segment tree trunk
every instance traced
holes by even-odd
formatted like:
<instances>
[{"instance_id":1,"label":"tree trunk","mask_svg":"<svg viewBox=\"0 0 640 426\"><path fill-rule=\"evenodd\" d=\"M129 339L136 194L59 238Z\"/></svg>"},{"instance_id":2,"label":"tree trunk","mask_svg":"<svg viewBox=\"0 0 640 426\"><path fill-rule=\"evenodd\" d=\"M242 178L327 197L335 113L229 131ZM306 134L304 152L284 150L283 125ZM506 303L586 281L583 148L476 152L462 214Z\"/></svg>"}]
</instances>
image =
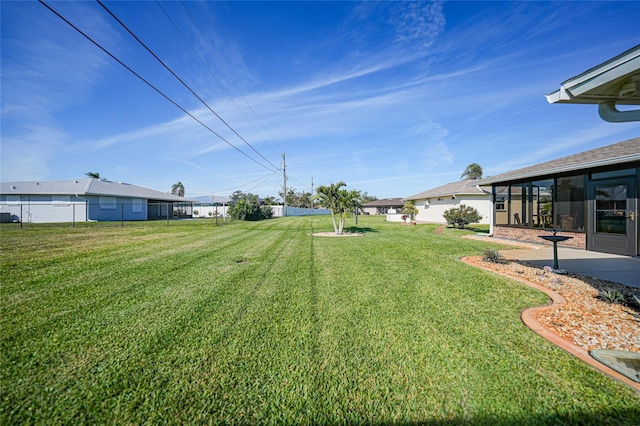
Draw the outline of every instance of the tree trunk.
<instances>
[{"instance_id":1,"label":"tree trunk","mask_svg":"<svg viewBox=\"0 0 640 426\"><path fill-rule=\"evenodd\" d=\"M340 216L340 223L339 230L337 233L338 235L342 235L343 233L344 226L345 220L345 213L341 213Z\"/></svg>"},{"instance_id":2,"label":"tree trunk","mask_svg":"<svg viewBox=\"0 0 640 426\"><path fill-rule=\"evenodd\" d=\"M334 231L338 236L339 234L338 227L336 223L335 216L335 215L332 209L331 212L331 216L333 224L334 230Z\"/></svg>"}]
</instances>

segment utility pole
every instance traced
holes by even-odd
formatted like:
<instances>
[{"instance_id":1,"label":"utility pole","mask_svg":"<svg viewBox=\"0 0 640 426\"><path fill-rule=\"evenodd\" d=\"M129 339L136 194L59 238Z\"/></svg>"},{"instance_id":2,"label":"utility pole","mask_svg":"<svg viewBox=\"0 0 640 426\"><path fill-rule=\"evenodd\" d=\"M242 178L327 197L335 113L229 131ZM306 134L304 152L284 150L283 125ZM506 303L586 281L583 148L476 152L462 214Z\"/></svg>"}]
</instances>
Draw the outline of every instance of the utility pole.
<instances>
[{"instance_id":1,"label":"utility pole","mask_svg":"<svg viewBox=\"0 0 640 426\"><path fill-rule=\"evenodd\" d=\"M286 212L287 208L287 199L286 201L287 193L287 188L286 184L287 180L286 171L286 153L282 153L282 159L283 181L283 187L284 191L283 202L283 217L287 216Z\"/></svg>"}]
</instances>

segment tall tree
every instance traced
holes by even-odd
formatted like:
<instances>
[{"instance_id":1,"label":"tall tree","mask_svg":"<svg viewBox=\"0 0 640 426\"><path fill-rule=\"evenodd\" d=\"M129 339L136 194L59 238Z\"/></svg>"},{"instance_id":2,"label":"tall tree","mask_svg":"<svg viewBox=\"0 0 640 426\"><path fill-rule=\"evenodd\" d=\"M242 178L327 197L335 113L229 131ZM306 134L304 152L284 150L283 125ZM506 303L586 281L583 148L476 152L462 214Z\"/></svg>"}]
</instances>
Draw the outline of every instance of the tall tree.
<instances>
[{"instance_id":1,"label":"tall tree","mask_svg":"<svg viewBox=\"0 0 640 426\"><path fill-rule=\"evenodd\" d=\"M100 178L100 176L98 172L86 172L85 175L91 178L101 179Z\"/></svg>"},{"instance_id":2,"label":"tall tree","mask_svg":"<svg viewBox=\"0 0 640 426\"><path fill-rule=\"evenodd\" d=\"M242 191L238 190L237 190L233 192L233 193L230 197L230 198L233 202L237 202L241 200L246 198L246 196Z\"/></svg>"},{"instance_id":3,"label":"tall tree","mask_svg":"<svg viewBox=\"0 0 640 426\"><path fill-rule=\"evenodd\" d=\"M262 204L265 205L269 206L273 205L277 205L278 203L276 198L272 196L268 196L263 199Z\"/></svg>"},{"instance_id":4,"label":"tall tree","mask_svg":"<svg viewBox=\"0 0 640 426\"><path fill-rule=\"evenodd\" d=\"M479 164L475 163L470 163L465 170L461 175L461 179L478 179L482 178L483 171L481 166Z\"/></svg>"},{"instance_id":5,"label":"tall tree","mask_svg":"<svg viewBox=\"0 0 640 426\"><path fill-rule=\"evenodd\" d=\"M183 183L179 181L172 185L171 192L171 194L181 196L179 197L184 197L185 191Z\"/></svg>"},{"instance_id":6,"label":"tall tree","mask_svg":"<svg viewBox=\"0 0 640 426\"><path fill-rule=\"evenodd\" d=\"M369 195L368 192L363 192L361 196L361 200L363 204L369 202L378 200L377 196Z\"/></svg>"}]
</instances>

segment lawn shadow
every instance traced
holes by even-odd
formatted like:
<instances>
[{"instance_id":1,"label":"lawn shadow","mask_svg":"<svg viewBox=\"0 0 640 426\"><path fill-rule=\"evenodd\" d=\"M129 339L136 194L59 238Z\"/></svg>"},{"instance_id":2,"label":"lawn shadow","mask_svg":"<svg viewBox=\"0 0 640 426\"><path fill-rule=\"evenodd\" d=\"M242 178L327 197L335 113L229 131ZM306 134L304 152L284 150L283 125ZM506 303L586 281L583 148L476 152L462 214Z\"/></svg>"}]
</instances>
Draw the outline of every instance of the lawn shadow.
<instances>
[{"instance_id":1,"label":"lawn shadow","mask_svg":"<svg viewBox=\"0 0 640 426\"><path fill-rule=\"evenodd\" d=\"M374 228L367 227L349 226L351 227L345 227L342 231L349 233L376 233L380 232L380 231Z\"/></svg>"},{"instance_id":2,"label":"lawn shadow","mask_svg":"<svg viewBox=\"0 0 640 426\"><path fill-rule=\"evenodd\" d=\"M470 226L466 226L465 229L470 231L478 233L486 234L488 235L490 231L489 228L485 227L478 227Z\"/></svg>"}]
</instances>

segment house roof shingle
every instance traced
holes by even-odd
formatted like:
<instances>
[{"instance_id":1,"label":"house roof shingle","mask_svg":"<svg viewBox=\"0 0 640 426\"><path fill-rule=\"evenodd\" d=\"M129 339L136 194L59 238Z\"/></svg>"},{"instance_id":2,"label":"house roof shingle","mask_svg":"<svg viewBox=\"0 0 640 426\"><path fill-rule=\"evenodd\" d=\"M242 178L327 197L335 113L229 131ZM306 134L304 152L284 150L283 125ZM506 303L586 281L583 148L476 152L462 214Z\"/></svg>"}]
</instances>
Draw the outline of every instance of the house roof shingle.
<instances>
[{"instance_id":1,"label":"house roof shingle","mask_svg":"<svg viewBox=\"0 0 640 426\"><path fill-rule=\"evenodd\" d=\"M138 198L177 202L192 202L193 200L167 193L125 183L109 181L103 179L86 178L82 179L59 181L27 181L5 182L0 183L0 194L33 195L76 195L117 196L131 198Z\"/></svg>"},{"instance_id":2,"label":"house roof shingle","mask_svg":"<svg viewBox=\"0 0 640 426\"><path fill-rule=\"evenodd\" d=\"M405 198L405 199L410 200L424 199L437 197L457 195L478 195L484 193L476 188L480 181L476 179L469 179L460 181L453 182L434 188L425 191Z\"/></svg>"},{"instance_id":3,"label":"house roof shingle","mask_svg":"<svg viewBox=\"0 0 640 426\"><path fill-rule=\"evenodd\" d=\"M373 201L363 204L363 207L380 207L403 206L405 201L401 198L384 198L386 199L382 199Z\"/></svg>"},{"instance_id":4,"label":"house roof shingle","mask_svg":"<svg viewBox=\"0 0 640 426\"><path fill-rule=\"evenodd\" d=\"M640 138L635 138L629 140L599 148L568 156L558 159L534 165L508 172L499 175L488 177L479 181L480 185L485 185L560 173L568 172L598 167L637 161L640 161Z\"/></svg>"}]
</instances>

